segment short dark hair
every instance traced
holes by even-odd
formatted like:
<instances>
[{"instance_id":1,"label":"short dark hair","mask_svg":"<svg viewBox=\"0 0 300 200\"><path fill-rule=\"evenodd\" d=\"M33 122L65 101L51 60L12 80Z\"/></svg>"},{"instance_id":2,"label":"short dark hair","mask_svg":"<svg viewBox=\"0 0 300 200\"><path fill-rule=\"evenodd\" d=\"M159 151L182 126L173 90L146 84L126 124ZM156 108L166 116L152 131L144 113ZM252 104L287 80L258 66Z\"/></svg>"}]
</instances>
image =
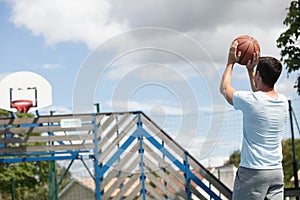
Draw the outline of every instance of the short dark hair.
<instances>
[{"instance_id":1,"label":"short dark hair","mask_svg":"<svg viewBox=\"0 0 300 200\"><path fill-rule=\"evenodd\" d=\"M279 77L281 73L282 69L282 65L280 61L273 57L260 57L259 60L259 62L257 66L257 71L259 71L263 82L270 87L272 87L273 88Z\"/></svg>"}]
</instances>

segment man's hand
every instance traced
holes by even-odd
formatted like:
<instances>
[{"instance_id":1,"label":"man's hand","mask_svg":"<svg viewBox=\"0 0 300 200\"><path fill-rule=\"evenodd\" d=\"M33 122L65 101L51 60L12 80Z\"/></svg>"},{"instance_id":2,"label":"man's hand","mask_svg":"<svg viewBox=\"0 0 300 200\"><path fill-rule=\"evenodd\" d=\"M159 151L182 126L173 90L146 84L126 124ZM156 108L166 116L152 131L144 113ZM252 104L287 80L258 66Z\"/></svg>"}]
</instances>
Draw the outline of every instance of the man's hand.
<instances>
[{"instance_id":1,"label":"man's hand","mask_svg":"<svg viewBox=\"0 0 300 200\"><path fill-rule=\"evenodd\" d=\"M230 64L234 65L237 62L239 61L241 54L240 50L238 53L237 50L238 43L235 39L235 41L233 41L230 47L228 58L228 63L226 64Z\"/></svg>"},{"instance_id":2,"label":"man's hand","mask_svg":"<svg viewBox=\"0 0 300 200\"><path fill-rule=\"evenodd\" d=\"M253 54L253 59L248 61L246 65L246 68L251 71L252 70L254 70L255 66L258 64L260 56L260 52L257 52Z\"/></svg>"},{"instance_id":3,"label":"man's hand","mask_svg":"<svg viewBox=\"0 0 300 200\"><path fill-rule=\"evenodd\" d=\"M249 60L246 66L247 70L248 70L248 74L249 78L252 91L257 91L255 80L255 73L254 69L257 64L258 64L260 56L260 54L261 53L257 52L253 54L253 58L251 62L251 60Z\"/></svg>"}]
</instances>

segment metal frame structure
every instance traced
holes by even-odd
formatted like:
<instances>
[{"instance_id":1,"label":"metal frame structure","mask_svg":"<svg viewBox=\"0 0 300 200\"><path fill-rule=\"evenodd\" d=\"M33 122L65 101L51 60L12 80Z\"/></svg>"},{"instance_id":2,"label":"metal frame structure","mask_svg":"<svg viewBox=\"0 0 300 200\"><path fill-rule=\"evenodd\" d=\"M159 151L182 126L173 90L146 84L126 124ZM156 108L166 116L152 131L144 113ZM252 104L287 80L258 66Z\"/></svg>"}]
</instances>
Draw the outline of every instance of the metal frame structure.
<instances>
[{"instance_id":1,"label":"metal frame structure","mask_svg":"<svg viewBox=\"0 0 300 200\"><path fill-rule=\"evenodd\" d=\"M89 172L95 181L95 199L132 199L136 198L151 199L231 199L232 192L193 157L148 117L142 112L138 112L80 114L40 116L36 118L6 118L0 119L0 163L63 160L72 160L71 164L76 159L81 159L87 153L94 163L94 174ZM31 133L43 133L39 136L32 136ZM28 143L32 145L26 147ZM35 142L40 144L35 146Z\"/></svg>"}]
</instances>

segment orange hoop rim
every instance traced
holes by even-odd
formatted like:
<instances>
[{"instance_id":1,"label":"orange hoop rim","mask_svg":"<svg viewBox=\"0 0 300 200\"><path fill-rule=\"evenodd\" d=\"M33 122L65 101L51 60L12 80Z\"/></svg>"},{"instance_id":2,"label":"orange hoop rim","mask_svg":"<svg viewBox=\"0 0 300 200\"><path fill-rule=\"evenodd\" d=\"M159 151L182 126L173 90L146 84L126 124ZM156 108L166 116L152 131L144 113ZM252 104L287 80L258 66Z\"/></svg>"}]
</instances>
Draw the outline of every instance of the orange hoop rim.
<instances>
[{"instance_id":1,"label":"orange hoop rim","mask_svg":"<svg viewBox=\"0 0 300 200\"><path fill-rule=\"evenodd\" d=\"M32 107L33 103L31 100L14 100L16 101L12 101L11 105L12 107L17 109L17 111L21 113L25 113L29 111L28 110Z\"/></svg>"}]
</instances>

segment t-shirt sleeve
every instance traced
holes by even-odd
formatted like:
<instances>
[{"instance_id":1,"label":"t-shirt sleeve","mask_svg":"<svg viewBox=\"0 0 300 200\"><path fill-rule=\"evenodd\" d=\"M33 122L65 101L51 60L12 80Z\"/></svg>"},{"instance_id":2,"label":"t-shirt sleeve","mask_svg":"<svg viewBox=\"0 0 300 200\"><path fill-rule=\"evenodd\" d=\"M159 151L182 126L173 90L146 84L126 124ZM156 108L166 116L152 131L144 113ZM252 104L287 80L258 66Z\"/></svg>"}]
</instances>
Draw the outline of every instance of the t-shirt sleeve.
<instances>
[{"instance_id":1,"label":"t-shirt sleeve","mask_svg":"<svg viewBox=\"0 0 300 200\"><path fill-rule=\"evenodd\" d=\"M236 110L243 110L243 108L245 108L247 101L246 103L246 99L247 97L249 92L243 91L235 91L233 95L233 105Z\"/></svg>"}]
</instances>

